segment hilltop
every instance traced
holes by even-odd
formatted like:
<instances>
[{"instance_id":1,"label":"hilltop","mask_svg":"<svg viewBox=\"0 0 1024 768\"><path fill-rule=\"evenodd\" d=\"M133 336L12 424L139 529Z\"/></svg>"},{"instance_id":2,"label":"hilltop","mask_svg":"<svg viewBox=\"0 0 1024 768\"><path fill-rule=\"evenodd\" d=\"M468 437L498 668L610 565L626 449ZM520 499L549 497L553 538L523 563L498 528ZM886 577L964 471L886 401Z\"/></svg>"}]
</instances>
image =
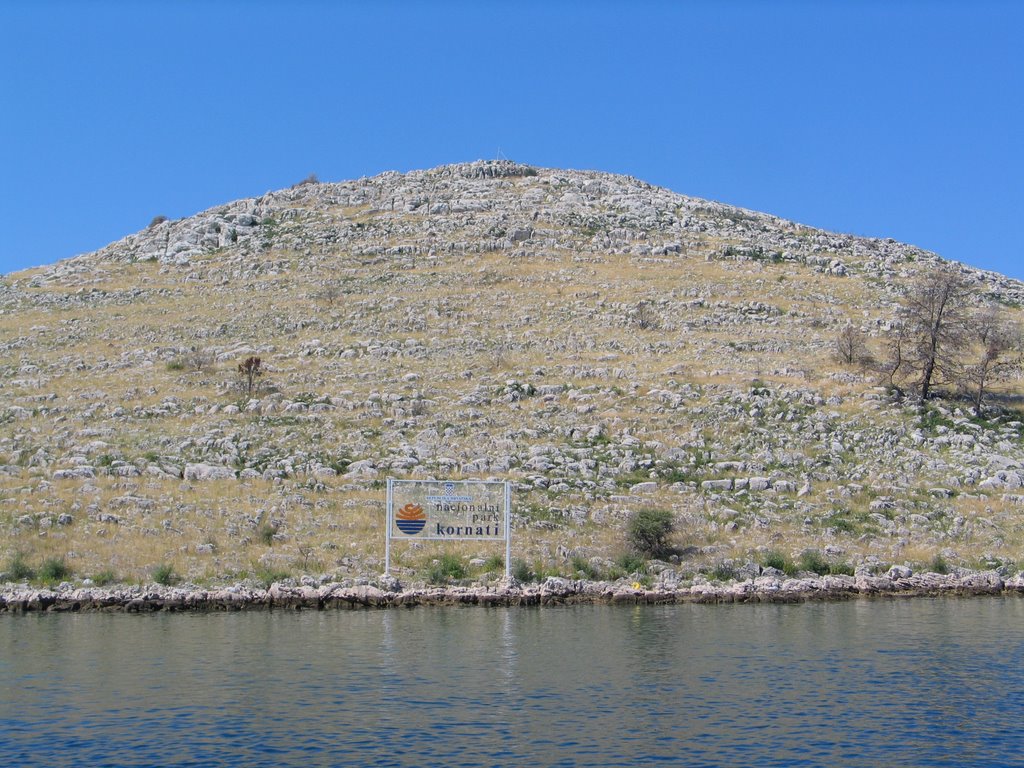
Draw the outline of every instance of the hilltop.
<instances>
[{"instance_id":1,"label":"hilltop","mask_svg":"<svg viewBox=\"0 0 1024 768\"><path fill-rule=\"evenodd\" d=\"M1024 435L1019 377L996 385L989 409L977 414L949 388L924 406L895 398L870 367L843 364L834 357L837 334L852 322L875 357L882 359L902 302L918 278L943 265L970 285L977 306L994 305L1019 324L1024 284L901 243L832 233L778 218L678 194L628 177L495 161L462 164L336 183L307 182L174 221L157 217L149 227L95 252L0 279L0 568L61 558L78 578L144 580L161 564L192 581L354 578L380 572L383 558L383 481L387 476L509 478L515 485L514 553L538 573L612 573L625 549L624 522L639 508L669 508L677 524L672 562L657 564L644 578L685 579L743 574L760 565L813 565L815 556L835 570L880 569L897 564L1018 570L1022 539ZM397 551L402 578L416 581L443 549L415 544ZM247 392L237 365L258 356L264 373ZM494 550L462 549L481 571Z\"/></svg>"}]
</instances>

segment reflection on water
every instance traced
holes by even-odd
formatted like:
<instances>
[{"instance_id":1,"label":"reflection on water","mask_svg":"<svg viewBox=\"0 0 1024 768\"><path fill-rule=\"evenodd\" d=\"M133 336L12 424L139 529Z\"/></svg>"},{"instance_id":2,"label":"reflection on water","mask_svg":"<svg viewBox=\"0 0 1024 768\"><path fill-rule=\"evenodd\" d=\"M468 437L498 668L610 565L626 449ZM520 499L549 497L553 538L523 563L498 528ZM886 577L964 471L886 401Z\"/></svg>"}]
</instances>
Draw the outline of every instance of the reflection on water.
<instances>
[{"instance_id":1,"label":"reflection on water","mask_svg":"<svg viewBox=\"0 0 1024 768\"><path fill-rule=\"evenodd\" d=\"M989 766L1023 765L1024 728L1018 715L1024 702L1024 599L992 598L793 605L585 607L546 609L428 609L350 612L129 616L125 615L0 616L0 764L14 766L391 766L622 765Z\"/></svg>"}]
</instances>

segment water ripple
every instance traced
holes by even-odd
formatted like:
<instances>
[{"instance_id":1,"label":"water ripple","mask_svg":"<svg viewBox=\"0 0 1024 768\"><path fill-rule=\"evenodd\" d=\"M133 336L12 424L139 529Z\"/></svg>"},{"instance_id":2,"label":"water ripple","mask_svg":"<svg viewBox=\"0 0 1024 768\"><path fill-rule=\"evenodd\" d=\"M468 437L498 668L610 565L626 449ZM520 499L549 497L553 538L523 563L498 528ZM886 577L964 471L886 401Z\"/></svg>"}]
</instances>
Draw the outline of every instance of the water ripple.
<instances>
[{"instance_id":1,"label":"water ripple","mask_svg":"<svg viewBox=\"0 0 1024 768\"><path fill-rule=\"evenodd\" d=\"M1024 766L1024 727L1017 715L1024 700L1024 599L969 600L923 600L780 606L674 606L488 610L428 609L404 612L271 613L167 616L96 615L0 617L0 764L7 766L245 766L559 766L684 765L837 766Z\"/></svg>"}]
</instances>

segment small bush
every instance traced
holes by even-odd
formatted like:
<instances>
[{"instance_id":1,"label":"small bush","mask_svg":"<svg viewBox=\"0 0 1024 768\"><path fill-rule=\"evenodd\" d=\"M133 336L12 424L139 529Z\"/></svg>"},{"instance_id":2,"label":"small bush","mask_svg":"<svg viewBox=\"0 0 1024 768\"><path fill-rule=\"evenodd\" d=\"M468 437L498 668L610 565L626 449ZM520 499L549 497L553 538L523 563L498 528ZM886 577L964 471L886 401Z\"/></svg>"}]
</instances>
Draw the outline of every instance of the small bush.
<instances>
[{"instance_id":1,"label":"small bush","mask_svg":"<svg viewBox=\"0 0 1024 768\"><path fill-rule=\"evenodd\" d=\"M724 562L719 562L715 566L710 575L714 580L721 581L727 581L734 580L737 576L737 571L731 564Z\"/></svg>"},{"instance_id":2,"label":"small bush","mask_svg":"<svg viewBox=\"0 0 1024 768\"><path fill-rule=\"evenodd\" d=\"M641 557L631 553L624 553L617 558L615 562L617 567L622 570L625 574L640 573L646 568L646 561Z\"/></svg>"},{"instance_id":3,"label":"small bush","mask_svg":"<svg viewBox=\"0 0 1024 768\"><path fill-rule=\"evenodd\" d=\"M105 569L91 576L91 579L96 586L106 586L117 582L118 578L115 572L111 569Z\"/></svg>"},{"instance_id":4,"label":"small bush","mask_svg":"<svg viewBox=\"0 0 1024 768\"><path fill-rule=\"evenodd\" d=\"M459 580L467 577L466 571L465 567L459 558L452 554L445 554L437 561L432 564L428 572L428 580L434 584L446 584L453 580Z\"/></svg>"},{"instance_id":5,"label":"small bush","mask_svg":"<svg viewBox=\"0 0 1024 768\"><path fill-rule=\"evenodd\" d=\"M39 573L39 577L43 582L50 583L57 583L66 579L71 574L71 570L63 558L54 558L46 559L40 568Z\"/></svg>"},{"instance_id":6,"label":"small bush","mask_svg":"<svg viewBox=\"0 0 1024 768\"><path fill-rule=\"evenodd\" d=\"M830 564L829 571L830 575L842 575L851 576L855 575L855 570L852 565L845 561L842 561Z\"/></svg>"},{"instance_id":7,"label":"small bush","mask_svg":"<svg viewBox=\"0 0 1024 768\"><path fill-rule=\"evenodd\" d=\"M166 369L169 371L180 371L184 370L185 366L184 361L178 358L176 358L166 363Z\"/></svg>"},{"instance_id":8,"label":"small bush","mask_svg":"<svg viewBox=\"0 0 1024 768\"><path fill-rule=\"evenodd\" d=\"M940 574L949 574L949 564L941 554L936 554L933 558L930 565L930 570L935 573Z\"/></svg>"},{"instance_id":9,"label":"small bush","mask_svg":"<svg viewBox=\"0 0 1024 768\"><path fill-rule=\"evenodd\" d=\"M300 545L297 548L302 560L301 569L306 574L309 570L310 561L315 552L315 548L311 545ZM314 559L312 560L314 568L319 568L318 560ZM210 541L211 544L216 552L217 543Z\"/></svg>"},{"instance_id":10,"label":"small bush","mask_svg":"<svg viewBox=\"0 0 1024 768\"><path fill-rule=\"evenodd\" d=\"M278 532L278 528L275 524L265 523L258 528L257 533L257 537L260 542L267 546L272 546L274 542L274 537Z\"/></svg>"},{"instance_id":11,"label":"small bush","mask_svg":"<svg viewBox=\"0 0 1024 768\"><path fill-rule=\"evenodd\" d=\"M309 185L316 185L321 183L316 173L310 173L307 177L293 185L291 188L294 189Z\"/></svg>"},{"instance_id":12,"label":"small bush","mask_svg":"<svg viewBox=\"0 0 1024 768\"><path fill-rule=\"evenodd\" d=\"M828 574L830 570L830 566L821 553L817 550L811 549L807 549L800 554L799 565L800 570L812 572L820 576Z\"/></svg>"},{"instance_id":13,"label":"small bush","mask_svg":"<svg viewBox=\"0 0 1024 768\"><path fill-rule=\"evenodd\" d=\"M215 359L213 352L214 351L193 346L185 355L182 362L190 369L194 371L199 372L212 369Z\"/></svg>"},{"instance_id":14,"label":"small bush","mask_svg":"<svg viewBox=\"0 0 1024 768\"><path fill-rule=\"evenodd\" d=\"M517 559L513 561L511 570L512 576L515 580L521 583L527 583L531 582L535 579L535 575L530 565L522 559Z\"/></svg>"},{"instance_id":15,"label":"small bush","mask_svg":"<svg viewBox=\"0 0 1024 768\"><path fill-rule=\"evenodd\" d=\"M771 550L763 554L761 561L761 566L773 568L783 572L787 572L787 568L790 564L787 557L782 553L777 550Z\"/></svg>"},{"instance_id":16,"label":"small bush","mask_svg":"<svg viewBox=\"0 0 1024 768\"><path fill-rule=\"evenodd\" d=\"M179 582L179 577L171 564L159 564L153 570L152 575L155 583L165 586L169 586Z\"/></svg>"},{"instance_id":17,"label":"small bush","mask_svg":"<svg viewBox=\"0 0 1024 768\"><path fill-rule=\"evenodd\" d=\"M582 573L585 579L593 580L598 578L598 574L596 570L587 559L579 556L572 557L571 566L573 575Z\"/></svg>"},{"instance_id":18,"label":"small bush","mask_svg":"<svg viewBox=\"0 0 1024 768\"><path fill-rule=\"evenodd\" d=\"M766 568L774 568L782 572L787 576L794 577L801 569L801 565L795 562L788 556L777 550L770 550L762 556L761 565Z\"/></svg>"},{"instance_id":19,"label":"small bush","mask_svg":"<svg viewBox=\"0 0 1024 768\"><path fill-rule=\"evenodd\" d=\"M660 321L656 311L652 304L646 301L641 301L637 305L634 311L633 318L637 327L642 330L656 330L660 328Z\"/></svg>"},{"instance_id":20,"label":"small bush","mask_svg":"<svg viewBox=\"0 0 1024 768\"><path fill-rule=\"evenodd\" d=\"M656 558L665 554L668 549L668 539L675 525L670 510L654 508L641 508L635 512L629 521L627 528L627 535L630 546L640 554Z\"/></svg>"},{"instance_id":21,"label":"small bush","mask_svg":"<svg viewBox=\"0 0 1024 768\"><path fill-rule=\"evenodd\" d=\"M12 557L8 565L9 577L13 580L17 581L34 579L36 574L35 570L28 563L24 553L20 552L16 552Z\"/></svg>"},{"instance_id":22,"label":"small bush","mask_svg":"<svg viewBox=\"0 0 1024 768\"><path fill-rule=\"evenodd\" d=\"M488 558L483 567L485 572L504 571L504 563L505 565L504 557L500 555L493 555Z\"/></svg>"},{"instance_id":23,"label":"small bush","mask_svg":"<svg viewBox=\"0 0 1024 768\"><path fill-rule=\"evenodd\" d=\"M257 567L254 573L254 577L264 589L269 589L272 584L283 581L291 577L291 574L287 571L265 566Z\"/></svg>"}]
</instances>

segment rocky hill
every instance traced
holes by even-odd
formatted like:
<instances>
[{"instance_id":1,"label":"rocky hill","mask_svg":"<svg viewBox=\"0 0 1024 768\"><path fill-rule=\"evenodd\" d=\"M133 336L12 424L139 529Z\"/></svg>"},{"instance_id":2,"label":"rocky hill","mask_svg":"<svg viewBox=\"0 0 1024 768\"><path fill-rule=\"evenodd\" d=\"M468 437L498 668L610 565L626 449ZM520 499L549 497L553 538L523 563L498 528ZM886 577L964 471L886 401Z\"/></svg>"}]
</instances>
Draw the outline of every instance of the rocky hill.
<instances>
[{"instance_id":1,"label":"rocky hill","mask_svg":"<svg viewBox=\"0 0 1024 768\"><path fill-rule=\"evenodd\" d=\"M160 564L191 580L354 577L380 571L383 554L383 480L387 477L505 477L515 483L514 553L540 573L610 572L625 547L624 523L640 507L671 509L677 524L673 561L653 568L684 579L741 572L759 565L823 561L836 571L893 564L1016 568L1022 544L1024 428L1017 415L1022 383L1003 382L991 409L979 416L949 394L925 406L893 400L871 369L837 363L834 340L849 322L864 333L869 351L880 357L902 301L914 279L943 262L936 255L893 241L839 235L603 173L542 169L503 161L462 164L338 183L308 182L175 221L162 220L95 253L3 277L0 292L0 571L60 558L78 578L145 579ZM954 264L976 295L1019 321L1024 283ZM443 549L429 544L396 551L400 572L414 580ZM250 392L238 364L259 356L261 372ZM484 547L460 552L478 564L494 552Z\"/></svg>"}]
</instances>

